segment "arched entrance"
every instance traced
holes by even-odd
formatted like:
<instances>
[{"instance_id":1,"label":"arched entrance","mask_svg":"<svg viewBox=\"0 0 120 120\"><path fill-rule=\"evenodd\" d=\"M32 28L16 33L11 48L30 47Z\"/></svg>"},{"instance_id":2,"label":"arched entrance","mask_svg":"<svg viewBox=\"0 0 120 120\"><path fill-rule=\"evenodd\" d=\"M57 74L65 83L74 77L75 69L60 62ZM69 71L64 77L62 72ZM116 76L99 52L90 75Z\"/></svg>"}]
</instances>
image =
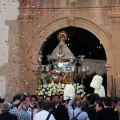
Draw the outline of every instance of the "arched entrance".
<instances>
[{"instance_id":1,"label":"arched entrance","mask_svg":"<svg viewBox=\"0 0 120 120\"><path fill-rule=\"evenodd\" d=\"M72 27L73 26L85 29L87 30L96 36L102 43L103 47L104 47L107 58L107 62L109 69L111 66L110 67L111 60L110 62L111 58L110 60L111 51L110 48L111 44L111 40L109 36L104 29L103 29L99 26L90 21L89 21L85 19L75 17L74 19L71 19ZM35 45L38 51L41 45L42 46L46 40L47 37L53 33L53 32L58 30L62 28L71 26L71 24L68 23L68 18L62 18L64 19L60 19L56 21L53 21L52 23L45 26L41 32L40 30L38 36L34 41L33 48ZM110 83L111 82L107 81L107 94L110 95ZM107 79L110 79L110 72L112 71L107 71ZM39 50L37 54L36 51L33 51L33 53L36 57L37 56L39 52ZM34 61L37 61L37 59L34 59ZM41 39L38 37L41 36Z\"/></svg>"},{"instance_id":2,"label":"arched entrance","mask_svg":"<svg viewBox=\"0 0 120 120\"><path fill-rule=\"evenodd\" d=\"M103 86L105 87L105 91L107 91L107 83L106 70L105 66L106 62L106 54L104 50L103 46L97 37L90 32L84 29L76 27L71 26L69 27L63 28L56 31L46 38L46 40L45 44L43 44L40 51L41 51L43 56L42 63L43 65L48 64L47 57L48 53L50 56L55 49L59 43L58 36L58 35L61 31L66 33L67 35L67 39L68 40L64 41L67 46L71 51L75 57L76 57L80 55L85 55L85 59L84 64L86 67L85 63L86 59L88 61L87 65L88 65L90 69L88 77L84 80L85 90L86 93L89 94L93 92L93 88L90 87L90 84L94 75L98 74L102 76L103 78ZM78 83L81 83L81 78L79 78ZM100 66L104 66L101 68L103 68L102 71ZM74 77L74 81L76 84L76 81ZM93 65L90 65L91 64Z\"/></svg>"}]
</instances>

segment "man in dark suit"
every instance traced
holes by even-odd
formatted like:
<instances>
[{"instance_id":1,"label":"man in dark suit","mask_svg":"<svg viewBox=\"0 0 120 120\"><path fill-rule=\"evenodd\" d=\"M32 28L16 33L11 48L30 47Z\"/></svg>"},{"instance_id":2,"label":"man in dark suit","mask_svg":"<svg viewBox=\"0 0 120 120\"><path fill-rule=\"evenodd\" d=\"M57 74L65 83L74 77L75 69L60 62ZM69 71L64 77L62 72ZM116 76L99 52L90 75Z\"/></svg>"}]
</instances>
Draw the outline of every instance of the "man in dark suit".
<instances>
[{"instance_id":1,"label":"man in dark suit","mask_svg":"<svg viewBox=\"0 0 120 120\"><path fill-rule=\"evenodd\" d=\"M119 120L119 116L117 112L115 112L111 106L111 104L112 102L110 97L105 97L103 101L104 107L103 111L102 109L98 114L95 115L97 115L95 120Z\"/></svg>"},{"instance_id":2,"label":"man in dark suit","mask_svg":"<svg viewBox=\"0 0 120 120\"><path fill-rule=\"evenodd\" d=\"M52 101L53 99L54 106L52 112L52 113L54 116L56 120L69 120L68 112L66 107L64 106L66 105L64 105L60 103L59 104L60 96L56 94L55 96L54 94Z\"/></svg>"},{"instance_id":3,"label":"man in dark suit","mask_svg":"<svg viewBox=\"0 0 120 120\"><path fill-rule=\"evenodd\" d=\"M3 102L1 106L2 114L0 114L0 120L17 120L17 116L15 115L10 114L9 112L10 108L10 104L8 102L4 102L4 104Z\"/></svg>"},{"instance_id":4,"label":"man in dark suit","mask_svg":"<svg viewBox=\"0 0 120 120\"><path fill-rule=\"evenodd\" d=\"M96 108L95 104L98 100L99 101L100 98L98 94L91 94L93 95L89 95L87 99L87 101L89 106L87 110L88 115L90 119L91 120L93 120L95 116L96 113L95 106Z\"/></svg>"}]
</instances>

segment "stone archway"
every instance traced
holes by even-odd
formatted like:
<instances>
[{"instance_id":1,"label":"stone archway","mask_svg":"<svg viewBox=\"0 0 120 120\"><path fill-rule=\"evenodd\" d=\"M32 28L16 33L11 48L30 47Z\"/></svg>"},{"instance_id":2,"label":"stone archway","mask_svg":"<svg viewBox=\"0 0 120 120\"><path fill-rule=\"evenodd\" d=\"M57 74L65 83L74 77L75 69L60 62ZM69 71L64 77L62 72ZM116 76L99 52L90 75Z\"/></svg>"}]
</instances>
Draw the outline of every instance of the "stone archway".
<instances>
[{"instance_id":1,"label":"stone archway","mask_svg":"<svg viewBox=\"0 0 120 120\"><path fill-rule=\"evenodd\" d=\"M111 76L110 77L111 73L111 48L110 50L111 46L111 39L107 32L100 26L92 22L82 18L75 17L71 18L67 17L65 18L64 18L54 21L53 22L46 25L42 30L43 31L39 31L37 37L38 35L37 39L36 37L33 44L33 47L36 47L38 51L39 49L46 40L47 37L54 32L62 28L66 27L73 26L85 29L92 33L101 41L106 53L107 59L107 65L106 63L107 73L107 95L110 95L110 88L111 90L110 82L108 80L109 80ZM37 56L39 52L33 51L34 56L36 56ZM37 59L35 59L36 58L38 57L35 57L34 60L33 61L37 62ZM39 37L40 35L41 37L40 39Z\"/></svg>"}]
</instances>

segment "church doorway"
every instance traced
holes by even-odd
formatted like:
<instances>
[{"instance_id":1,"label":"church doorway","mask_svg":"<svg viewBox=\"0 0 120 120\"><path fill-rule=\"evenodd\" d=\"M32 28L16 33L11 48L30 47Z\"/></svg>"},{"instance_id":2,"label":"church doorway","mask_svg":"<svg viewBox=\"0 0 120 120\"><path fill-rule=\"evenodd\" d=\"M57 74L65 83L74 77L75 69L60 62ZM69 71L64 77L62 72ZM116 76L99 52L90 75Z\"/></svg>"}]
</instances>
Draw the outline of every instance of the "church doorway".
<instances>
[{"instance_id":1,"label":"church doorway","mask_svg":"<svg viewBox=\"0 0 120 120\"><path fill-rule=\"evenodd\" d=\"M80 55L85 55L85 59L98 60L102 60L106 61L106 54L103 46L101 42L95 35L88 31L84 29L76 27L67 27L60 29L54 32L46 38L46 42L42 45L41 49L43 57L42 64L48 64L47 57L46 57L47 55L52 53L56 46L58 45L59 41L57 37L58 33L62 31L66 32L67 36L67 41L66 39L65 43L74 55L76 57ZM94 71L88 76L84 82L85 88L86 93L90 93L94 90L90 87L90 83L94 75L99 74L95 71L97 70L95 68ZM105 87L105 91L107 91L107 77L106 72L104 72L100 75L103 77L103 86Z\"/></svg>"}]
</instances>

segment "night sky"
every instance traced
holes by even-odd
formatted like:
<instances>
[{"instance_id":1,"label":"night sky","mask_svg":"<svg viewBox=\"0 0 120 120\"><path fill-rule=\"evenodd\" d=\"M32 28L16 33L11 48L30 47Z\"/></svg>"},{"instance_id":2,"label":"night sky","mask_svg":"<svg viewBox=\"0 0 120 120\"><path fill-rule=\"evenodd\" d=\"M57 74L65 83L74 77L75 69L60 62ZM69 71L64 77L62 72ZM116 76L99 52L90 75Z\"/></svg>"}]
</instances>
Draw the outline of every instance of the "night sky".
<instances>
[{"instance_id":1,"label":"night sky","mask_svg":"<svg viewBox=\"0 0 120 120\"><path fill-rule=\"evenodd\" d=\"M103 47L101 43L100 45L100 42L97 37L90 32L84 29L75 27L66 27L68 28L63 28L55 32L49 36L48 37L45 44L42 47L43 60L42 64L48 64L47 60L46 55L51 54L56 47L58 45L59 41L57 37L58 33L62 31L65 31L67 35L68 39L64 42L66 43L68 47L74 55L76 57L80 55L85 55L85 58L88 59L107 60L106 59L106 55Z\"/></svg>"}]
</instances>

